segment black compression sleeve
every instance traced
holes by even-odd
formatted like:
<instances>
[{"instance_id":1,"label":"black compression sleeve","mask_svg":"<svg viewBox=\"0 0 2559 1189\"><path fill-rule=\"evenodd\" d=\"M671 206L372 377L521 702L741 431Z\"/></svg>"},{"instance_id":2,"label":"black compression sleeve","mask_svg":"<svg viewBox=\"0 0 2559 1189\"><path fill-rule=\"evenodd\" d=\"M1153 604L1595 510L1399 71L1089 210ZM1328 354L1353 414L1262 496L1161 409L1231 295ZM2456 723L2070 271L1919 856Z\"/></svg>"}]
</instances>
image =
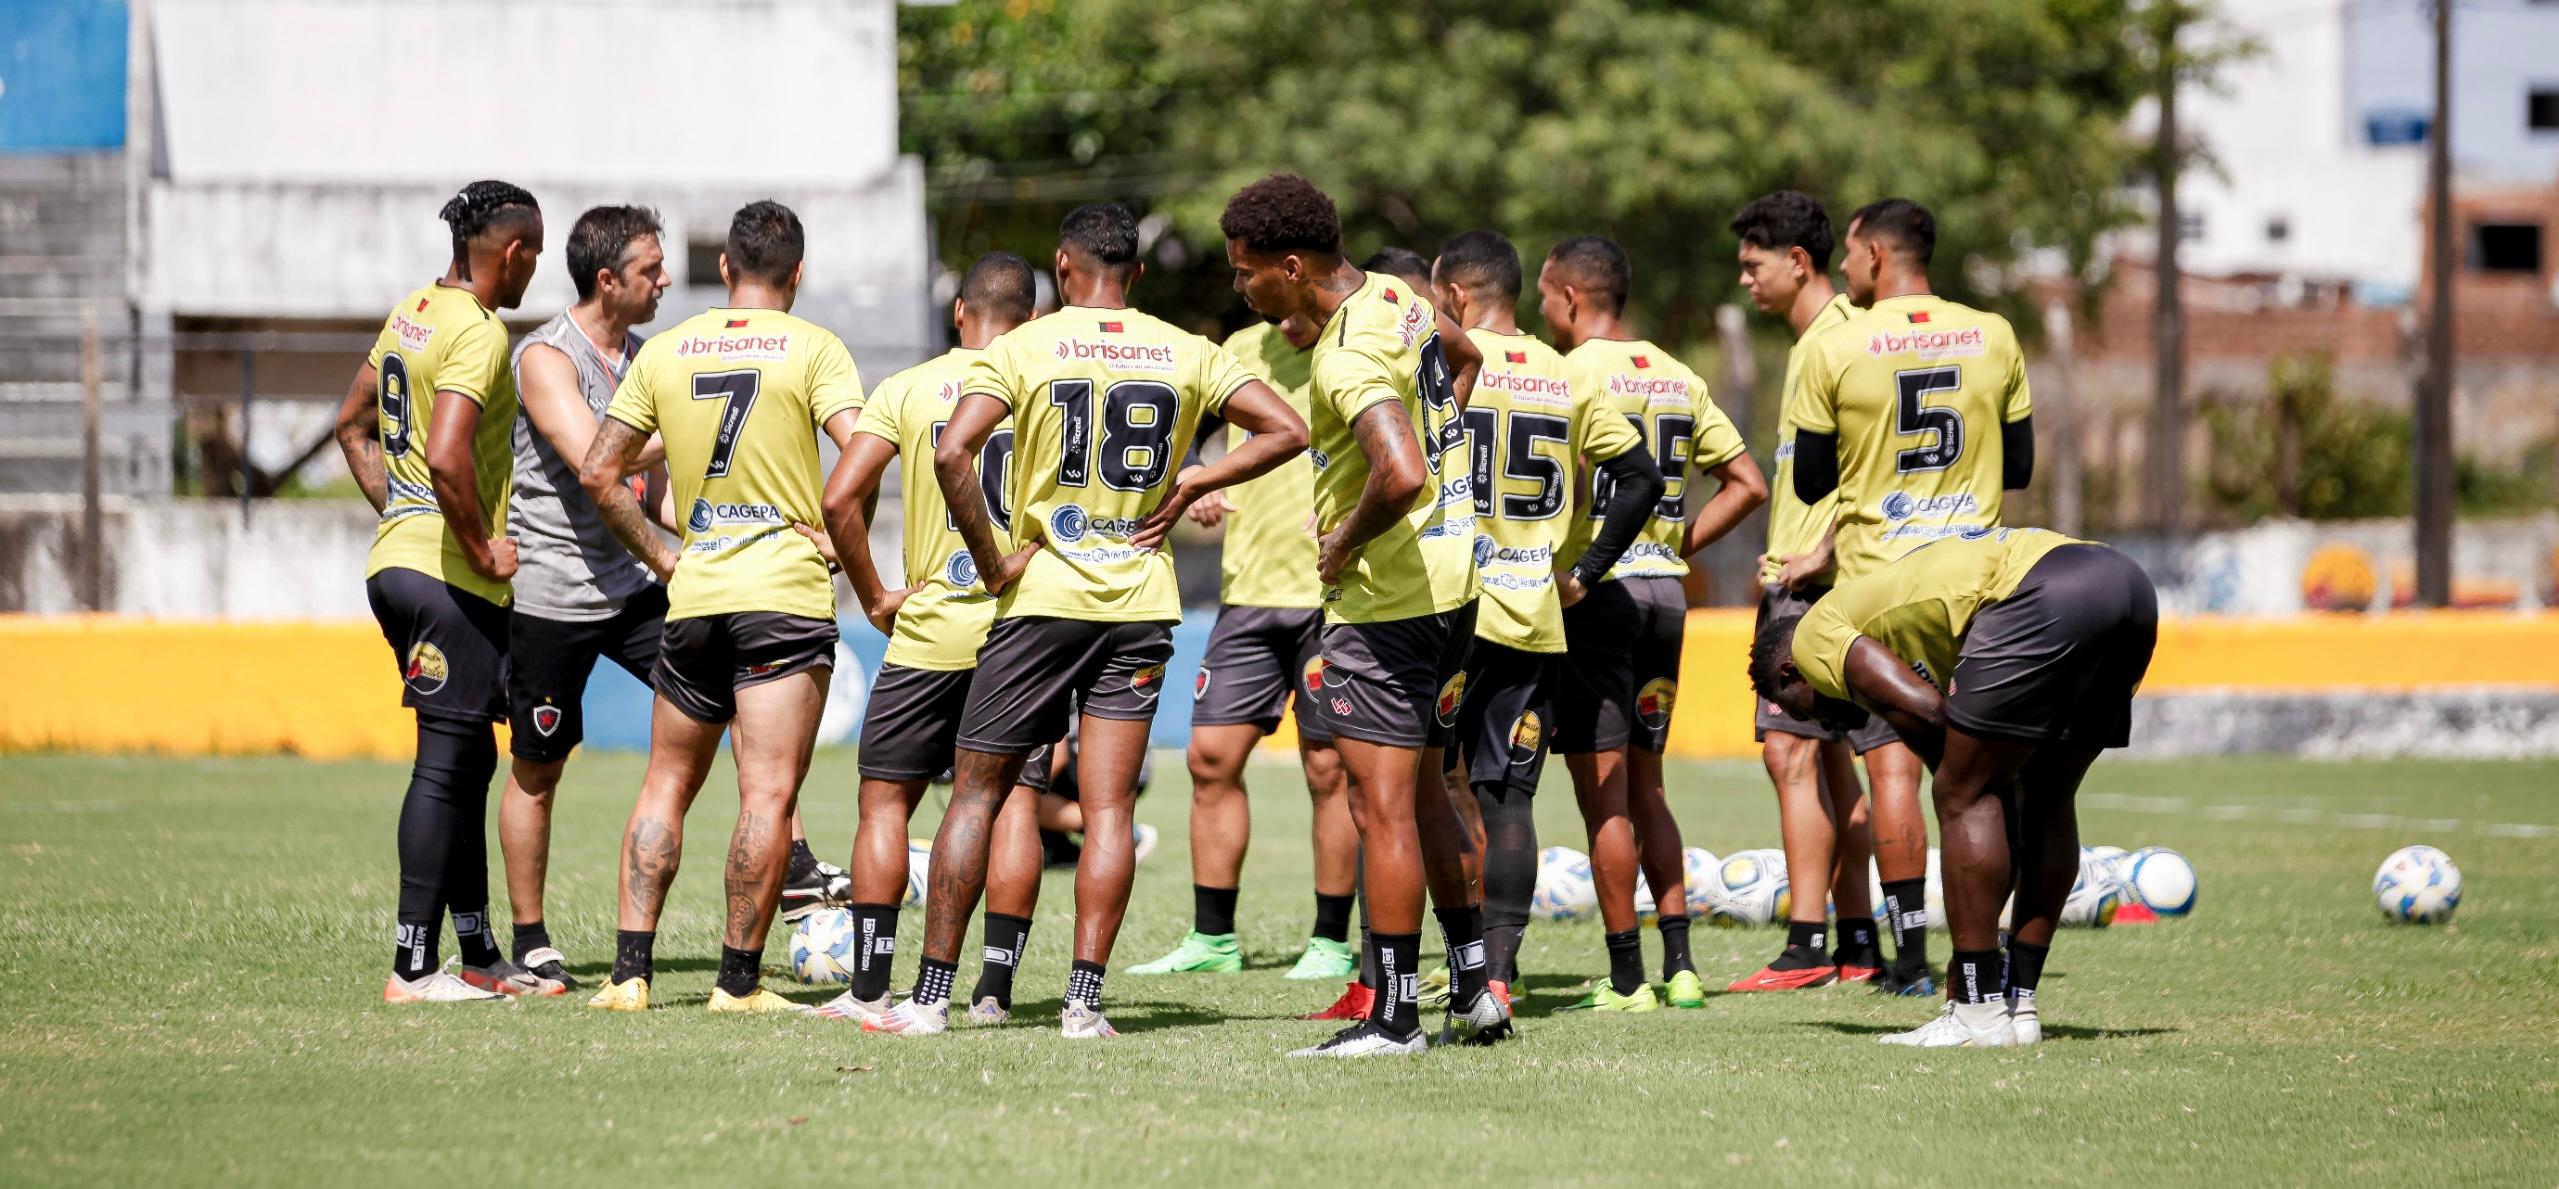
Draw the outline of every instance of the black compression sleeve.
<instances>
[{"instance_id":1,"label":"black compression sleeve","mask_svg":"<svg viewBox=\"0 0 2559 1189\"><path fill-rule=\"evenodd\" d=\"M1583 556L1574 565L1571 572L1586 586L1595 585L1623 555L1654 511L1666 487L1660 468L1645 448L1637 446L1598 465L1613 481L1601 524Z\"/></svg>"},{"instance_id":2,"label":"black compression sleeve","mask_svg":"<svg viewBox=\"0 0 2559 1189\"><path fill-rule=\"evenodd\" d=\"M2019 490L2028 486L2034 471L2034 438L2030 416L2004 424L2002 428L2003 462L2003 490Z\"/></svg>"},{"instance_id":3,"label":"black compression sleeve","mask_svg":"<svg viewBox=\"0 0 2559 1189\"><path fill-rule=\"evenodd\" d=\"M1794 487L1798 499L1807 504L1815 504L1838 487L1837 436L1798 429L1794 446L1793 465Z\"/></svg>"}]
</instances>

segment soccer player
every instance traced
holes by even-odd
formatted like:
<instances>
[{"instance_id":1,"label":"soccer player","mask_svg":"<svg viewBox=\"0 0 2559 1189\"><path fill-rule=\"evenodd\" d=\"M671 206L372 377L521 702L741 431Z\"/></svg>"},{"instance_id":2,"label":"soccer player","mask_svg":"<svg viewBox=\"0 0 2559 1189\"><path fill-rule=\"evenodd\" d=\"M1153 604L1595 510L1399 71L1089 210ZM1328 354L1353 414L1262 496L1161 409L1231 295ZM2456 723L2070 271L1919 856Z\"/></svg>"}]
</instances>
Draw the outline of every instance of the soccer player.
<instances>
[{"instance_id":1,"label":"soccer player","mask_svg":"<svg viewBox=\"0 0 2559 1189\"><path fill-rule=\"evenodd\" d=\"M1842 269L1850 301L1865 312L1806 341L1798 388L1789 395L1786 418L1795 430L1792 487L1808 506L1833 496L1833 552L1839 581L1861 577L1922 543L2000 524L2002 490L2024 488L2032 474L2031 402L2021 352L2006 319L1936 297L1926 274L1934 246L1934 217L1908 199L1887 198L1857 210L1844 237ZM1891 965L1873 981L1879 992L1925 997L1934 992L1927 955L1925 892L1926 828L1918 797L1919 761L1901 742L1871 745L1864 756L1872 786L1872 838L1895 950Z\"/></svg>"},{"instance_id":2,"label":"soccer player","mask_svg":"<svg viewBox=\"0 0 2559 1189\"><path fill-rule=\"evenodd\" d=\"M516 543L504 535L510 482L509 440L518 400L504 328L494 311L519 306L543 245L543 222L534 196L519 187L490 179L465 186L439 213L451 232L451 259L442 277L404 297L390 315L342 403L334 434L354 478L380 516L367 567L367 597L403 678L402 704L415 711L417 748L397 830L401 882L392 970L382 995L386 1003L459 1002L561 992L566 988L525 971L500 952L488 919L485 826L488 789L497 767L493 723L507 718L504 682L509 584L517 568ZM462 955L461 976L443 972L436 956L443 915L449 908Z\"/></svg>"},{"instance_id":3,"label":"soccer player","mask_svg":"<svg viewBox=\"0 0 2559 1189\"><path fill-rule=\"evenodd\" d=\"M1314 538L1305 530L1313 499L1313 466L1300 455L1269 474L1193 503L1188 515L1204 527L1225 523L1219 612L1197 674L1187 759L1193 787L1190 829L1195 911L1192 929L1172 952L1130 973L1235 972L1244 968L1234 922L1251 813L1242 776L1253 746L1274 731L1294 698L1299 754L1313 808L1315 914L1311 936L1287 979L1343 979L1357 962L1348 940L1357 864L1357 833L1349 814L1345 774L1305 679L1318 662L1322 621ZM1316 325L1305 317L1248 326L1222 344L1305 417ZM1229 449L1244 439L1240 432L1229 434Z\"/></svg>"},{"instance_id":4,"label":"soccer player","mask_svg":"<svg viewBox=\"0 0 2559 1189\"><path fill-rule=\"evenodd\" d=\"M863 614L891 640L870 693L859 742L860 816L852 858L852 904L859 940L850 989L818 1010L823 1016L860 1021L886 1015L901 905L907 888L909 822L930 780L953 763L959 723L980 649L996 612L929 462L945 431L969 370L998 336L1033 318L1037 281L1027 260L998 251L981 257L967 272L951 309L960 344L941 356L891 377L874 390L827 482L823 500L832 542ZM901 460L903 588L887 590L871 553L868 507L891 460ZM1005 502L1015 437L1008 420L991 431L979 461L977 498L999 530L1010 529ZM1018 954L1031 925L1027 914L989 908L986 948ZM1005 863L1020 851L998 846L990 883L1010 889L1026 877L1035 896L1039 870L1035 832L1027 873ZM971 1016L992 1022L1009 1004L1009 977L1001 988L982 983Z\"/></svg>"},{"instance_id":5,"label":"soccer player","mask_svg":"<svg viewBox=\"0 0 2559 1189\"><path fill-rule=\"evenodd\" d=\"M1563 350L1576 401L1598 402L1624 416L1650 445L1666 484L1654 514L1619 561L1584 593L1578 580L1562 587L1569 655L1560 684L1553 746L1564 754L1589 839L1611 974L1568 1010L1635 1012L1704 1006L1704 989L1690 953L1683 844L1663 791L1662 760L1675 700L1687 604L1681 584L1689 557L1726 534L1766 498L1765 482L1736 429L1708 396L1703 379L1655 344L1637 337L1623 317L1632 269L1619 246L1600 236L1580 236L1556 244L1540 268L1540 309ZM1646 979L1633 896L1638 867L1656 896L1665 985L1659 998ZM1565 553L1586 556L1609 503L1602 472L1572 517ZM1691 518L1685 497L1690 469L1708 472L1720 485Z\"/></svg>"},{"instance_id":6,"label":"soccer player","mask_svg":"<svg viewBox=\"0 0 2559 1189\"><path fill-rule=\"evenodd\" d=\"M1890 727L1877 717L1853 735L1791 716L1764 700L1755 703L1754 732L1778 798L1793 904L1786 947L1768 966L1729 985L1731 992L1786 990L1873 979L1882 968L1866 874L1872 847L1853 758L1891 741ZM1834 243L1830 218L1817 200L1798 191L1780 190L1753 200L1730 223L1739 241L1740 281L1759 310L1785 319L1799 339L1789 354L1783 386L1766 549L1760 560L1759 622L1801 612L1821 597L1832 583L1831 498L1809 505L1792 490L1795 424L1783 411L1792 406L1812 338L1858 313L1827 274ZM1834 899L1839 925L1836 953L1824 950L1828 923L1824 905Z\"/></svg>"},{"instance_id":7,"label":"soccer player","mask_svg":"<svg viewBox=\"0 0 2559 1189\"><path fill-rule=\"evenodd\" d=\"M1107 963L1125 907L1133 869L1130 804L1180 611L1171 556L1159 547L1173 523L1201 495L1268 472L1305 448L1305 426L1280 397L1219 346L1129 307L1125 294L1141 273L1136 219L1116 204L1088 204L1064 219L1054 263L1064 307L997 338L971 366L935 457L935 470L984 586L999 603L961 714L953 796L933 845L924 957L913 995L865 1029L903 1033L943 1032L961 937L988 875L990 823L1034 750L1063 736L1071 710L1081 713L1077 781L1087 830L1077 869L1076 939L1060 1029L1069 1040L1116 1036L1100 1008ZM978 492L980 454L1009 411L1016 432L1008 499L1021 546L1007 553ZM1213 412L1254 435L1212 465L1175 474L1202 417Z\"/></svg>"},{"instance_id":8,"label":"soccer player","mask_svg":"<svg viewBox=\"0 0 2559 1189\"><path fill-rule=\"evenodd\" d=\"M1523 268L1513 243L1495 231L1477 229L1447 241L1434 266L1439 306L1463 327L1484 361L1464 413L1478 536L1474 544L1482 592L1455 741L1451 795L1470 798L1481 822L1485 955L1488 984L1507 1002L1518 977L1516 959L1535 889L1538 849L1531 801L1542 773L1553 720L1553 671L1566 646L1562 589L1578 599L1610 570L1649 520L1665 487L1661 472L1632 424L1600 401L1575 401L1563 356L1516 324ZM1561 553L1573 514L1574 475L1593 467L1609 476L1600 528L1577 559Z\"/></svg>"},{"instance_id":9,"label":"soccer player","mask_svg":"<svg viewBox=\"0 0 2559 1189\"><path fill-rule=\"evenodd\" d=\"M2080 858L2073 795L2101 750L2128 745L2131 703L2154 651L2157 614L2154 587L2138 565L2113 549L2042 530L1975 527L1933 541L1840 584L1807 611L1769 619L1755 637L1750 674L1757 693L1794 715L1848 724L1867 712L1885 718L1934 773L1933 793L1941 829L1946 905L1954 952L1948 975L1949 1002L1936 1020L1882 1041L1918 1047L2002 1047L2039 1042L2042 1033L2034 994ZM2005 960L1996 943L2000 905L2014 888L2013 927Z\"/></svg>"},{"instance_id":10,"label":"soccer player","mask_svg":"<svg viewBox=\"0 0 2559 1189\"><path fill-rule=\"evenodd\" d=\"M1302 176L1280 173L1248 185L1231 197L1220 220L1238 291L1265 318L1307 317L1319 323L1310 390L1316 473L1315 514L1326 616L1320 670L1324 713L1349 775L1378 975L1370 1016L1296 1056L1419 1054L1426 1046L1418 1021L1420 922L1425 876L1442 924L1451 966L1449 1038L1489 1043L1510 1034L1509 1009L1486 986L1481 908L1464 866L1472 843L1442 780L1444 757L1463 697L1463 669L1476 618L1475 517L1460 414L1481 358L1462 332L1406 281L1353 268L1342 256L1339 215L1332 201Z\"/></svg>"},{"instance_id":11,"label":"soccer player","mask_svg":"<svg viewBox=\"0 0 2559 1189\"><path fill-rule=\"evenodd\" d=\"M658 919L680 858L683 823L726 731L730 735L741 803L725 866L727 909L719 973L708 1006L713 1013L807 1011L759 986L763 950L789 862L790 822L810 756L837 645L832 580L822 553L797 526L821 523L817 434L847 448L864 397L854 362L836 334L789 314L801 282L805 237L799 217L778 202L758 201L735 213L719 263L729 302L688 319L643 345L627 371L581 467L581 484L612 532L638 556L662 548L623 480L639 467L647 436L659 434L687 532L671 579L661 652L655 666L650 758L624 841L617 950L610 982L589 1001L595 1007L636 1012L647 1008Z\"/></svg>"}]
</instances>

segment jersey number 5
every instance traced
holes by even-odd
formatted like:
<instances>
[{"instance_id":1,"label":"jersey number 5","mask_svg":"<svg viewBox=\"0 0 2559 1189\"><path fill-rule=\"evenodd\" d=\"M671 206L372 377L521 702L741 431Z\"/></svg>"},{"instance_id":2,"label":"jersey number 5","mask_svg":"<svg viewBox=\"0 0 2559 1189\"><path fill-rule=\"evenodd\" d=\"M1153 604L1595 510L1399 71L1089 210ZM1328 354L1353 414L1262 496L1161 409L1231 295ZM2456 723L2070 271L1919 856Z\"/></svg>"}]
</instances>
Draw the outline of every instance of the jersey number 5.
<instances>
[{"instance_id":1,"label":"jersey number 5","mask_svg":"<svg viewBox=\"0 0 2559 1189\"><path fill-rule=\"evenodd\" d=\"M1903 436L1935 435L1933 443L1897 451L1897 473L1940 471L1953 467L1962 455L1965 443L1965 429L1961 413L1951 407L1926 405L1925 398L1933 393L1958 391L1962 386L1960 367L1946 366L1895 373L1897 396L1895 432Z\"/></svg>"},{"instance_id":2,"label":"jersey number 5","mask_svg":"<svg viewBox=\"0 0 2559 1189\"><path fill-rule=\"evenodd\" d=\"M730 473L731 462L750 412L760 391L761 372L750 370L700 374L693 378L692 398L696 400L723 400L714 445L704 472L705 479L725 477Z\"/></svg>"}]
</instances>

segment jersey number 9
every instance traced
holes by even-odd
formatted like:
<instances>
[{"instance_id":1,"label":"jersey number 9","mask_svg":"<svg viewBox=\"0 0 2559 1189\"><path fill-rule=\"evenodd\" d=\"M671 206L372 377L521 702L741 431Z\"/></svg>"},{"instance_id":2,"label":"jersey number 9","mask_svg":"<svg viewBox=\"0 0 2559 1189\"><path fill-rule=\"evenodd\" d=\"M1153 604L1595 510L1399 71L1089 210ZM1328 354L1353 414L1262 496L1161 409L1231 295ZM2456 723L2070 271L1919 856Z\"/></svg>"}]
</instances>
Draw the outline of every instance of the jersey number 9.
<instances>
[{"instance_id":1,"label":"jersey number 9","mask_svg":"<svg viewBox=\"0 0 2559 1189\"><path fill-rule=\"evenodd\" d=\"M386 352L382 359L377 380L378 422L384 453L393 458L405 457L412 448L410 378L404 361L400 355Z\"/></svg>"}]
</instances>

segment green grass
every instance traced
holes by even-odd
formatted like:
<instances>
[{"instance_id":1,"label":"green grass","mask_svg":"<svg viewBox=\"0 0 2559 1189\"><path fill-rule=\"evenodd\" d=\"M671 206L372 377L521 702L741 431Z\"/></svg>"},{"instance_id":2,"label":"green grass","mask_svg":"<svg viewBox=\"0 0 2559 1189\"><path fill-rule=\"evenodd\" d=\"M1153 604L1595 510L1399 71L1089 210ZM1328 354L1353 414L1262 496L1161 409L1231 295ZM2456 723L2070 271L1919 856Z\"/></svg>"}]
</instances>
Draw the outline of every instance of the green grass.
<instances>
[{"instance_id":1,"label":"green grass","mask_svg":"<svg viewBox=\"0 0 2559 1189\"><path fill-rule=\"evenodd\" d=\"M1185 1181L1340 1183L1382 1162L1394 1179L1444 1179L1452 1166L1511 1183L1685 1182L1719 1174L1788 1182L2325 1183L2392 1173L2443 1183L2559 1179L2558 838L2490 825L2559 826L2559 765L2227 762L2099 765L2086 840L2184 849L2203 876L2198 916L2156 928L2065 933L2045 981L2046 1045L2018 1052L1913 1053L1872 1043L1932 1007L1846 990L1714 999L1706 1010L1614 1019L1544 1017L1603 962L1597 924L1537 925L1528 934L1525 1035L1509 1047L1342 1065L1284 1060L1328 1027L1289 1019L1337 990L1279 979L1309 918L1303 799L1285 767L1254 769L1259 827L1241 918L1253 969L1240 976L1111 980L1118 1044L1070 1046L1052 1031L1070 934L1071 884L1051 875L1024 971L1023 1025L908 1042L809 1019L711 1018L700 1010L716 960L718 853L697 847L663 926L658 1010L638 1019L587 1011L573 998L499 1008L393 1009L379 1005L394 885L392 830L404 770L395 765L44 758L0 759L0 1183L373 1183L532 1178L539 1183L944 1183ZM609 958L613 855L640 764L603 754L573 764L559 822L551 928L585 975ZM1140 814L1165 830L1165 847L1143 870L1116 965L1145 961L1179 939L1190 908L1177 762ZM1772 798L1749 765L1680 765L1673 786L1692 843L1720 851L1776 843ZM2383 926L2365 888L2386 852L2419 839L2445 846L2465 868L2469 892L2457 924L2432 930ZM823 853L845 850L853 819L850 755L824 755L807 786L809 825ZM1715 986L1773 956L1777 934L1699 930L1698 962ZM1540 814L1549 841L1578 840L1569 800L1551 781ZM726 836L723 773L695 812L696 839ZM900 982L910 979L921 914L909 912ZM2449 821L2351 823L2362 813Z\"/></svg>"}]
</instances>

